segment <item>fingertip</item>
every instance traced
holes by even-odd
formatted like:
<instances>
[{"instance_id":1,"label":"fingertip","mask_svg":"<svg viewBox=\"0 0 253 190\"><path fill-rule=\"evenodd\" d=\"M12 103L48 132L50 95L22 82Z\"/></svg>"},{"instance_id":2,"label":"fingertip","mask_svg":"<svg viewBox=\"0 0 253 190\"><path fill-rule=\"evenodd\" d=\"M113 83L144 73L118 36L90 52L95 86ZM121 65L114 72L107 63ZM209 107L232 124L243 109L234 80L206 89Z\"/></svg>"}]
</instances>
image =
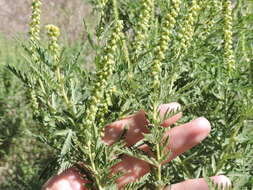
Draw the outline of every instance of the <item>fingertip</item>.
<instances>
[{"instance_id":1,"label":"fingertip","mask_svg":"<svg viewBox=\"0 0 253 190\"><path fill-rule=\"evenodd\" d=\"M181 105L179 103L175 102L170 102L172 103L162 104L158 107L158 109L159 111L162 118L167 112L176 111L177 111L181 109Z\"/></svg>"},{"instance_id":2,"label":"fingertip","mask_svg":"<svg viewBox=\"0 0 253 190\"><path fill-rule=\"evenodd\" d=\"M207 137L211 130L211 125L209 121L204 117L200 117L193 121L195 123L193 124L196 129L197 130L195 130L197 134L196 133L195 139L196 143L199 143Z\"/></svg>"},{"instance_id":3,"label":"fingertip","mask_svg":"<svg viewBox=\"0 0 253 190\"><path fill-rule=\"evenodd\" d=\"M171 112L175 112L181 109L181 105L179 103L175 102L170 102L172 103L165 104L161 104L158 108L158 109L160 113L160 117L163 118L166 114ZM165 120L161 125L165 127L167 127L173 124L179 120L182 116L182 112L178 113L167 119L165 119Z\"/></svg>"},{"instance_id":4,"label":"fingertip","mask_svg":"<svg viewBox=\"0 0 253 190\"><path fill-rule=\"evenodd\" d=\"M221 175L217 176L211 177L212 181L214 182L214 184L218 185L218 188L224 188L222 189L229 187L233 186L232 185L232 184L229 178L223 175Z\"/></svg>"},{"instance_id":5,"label":"fingertip","mask_svg":"<svg viewBox=\"0 0 253 190\"><path fill-rule=\"evenodd\" d=\"M77 168L76 168L73 167L66 170L62 173L58 175L56 175L52 177L43 185L42 190L83 190L88 190L86 186L85 188L85 184L89 183L89 181L83 177L86 177L84 176L79 172Z\"/></svg>"},{"instance_id":6,"label":"fingertip","mask_svg":"<svg viewBox=\"0 0 253 190\"><path fill-rule=\"evenodd\" d=\"M209 134L211 130L211 126L209 121L207 119L203 117L199 117L199 118L185 124L175 127L170 130L167 131L165 135L166 138L168 135L172 135L169 137L171 138L176 142L180 142L183 140L188 144L193 144L191 143L197 144L203 140Z\"/></svg>"},{"instance_id":7,"label":"fingertip","mask_svg":"<svg viewBox=\"0 0 253 190\"><path fill-rule=\"evenodd\" d=\"M195 120L197 126L203 130L204 131L208 132L208 134L211 130L211 125L209 121L204 117L200 117Z\"/></svg>"},{"instance_id":8,"label":"fingertip","mask_svg":"<svg viewBox=\"0 0 253 190\"><path fill-rule=\"evenodd\" d=\"M188 123L184 124L180 126L177 126L169 130L165 133L164 138L167 138L168 134L170 137L169 144L166 150L168 151L168 150L172 151L172 153L165 162L168 162L177 156L190 149L198 144L206 138L210 132L211 128L211 126L209 122L206 118L202 117L200 117Z\"/></svg>"}]
</instances>

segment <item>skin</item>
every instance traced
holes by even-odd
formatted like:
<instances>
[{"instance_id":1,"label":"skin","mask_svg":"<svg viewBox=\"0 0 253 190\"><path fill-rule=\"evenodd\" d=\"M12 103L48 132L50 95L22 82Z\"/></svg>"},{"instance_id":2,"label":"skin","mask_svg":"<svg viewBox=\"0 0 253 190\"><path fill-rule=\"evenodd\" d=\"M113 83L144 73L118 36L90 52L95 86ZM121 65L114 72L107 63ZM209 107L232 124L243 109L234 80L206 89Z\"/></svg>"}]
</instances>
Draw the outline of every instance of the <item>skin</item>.
<instances>
[{"instance_id":1,"label":"skin","mask_svg":"<svg viewBox=\"0 0 253 190\"><path fill-rule=\"evenodd\" d=\"M167 157L166 163L169 162L179 155L190 149L198 144L207 137L211 130L211 126L208 120L203 117L201 117L189 122L172 128L167 130L164 135L164 139L169 136L169 142L166 151L171 151L171 154ZM109 145L110 145L117 141L125 127L128 126L127 132L125 136L125 142L127 146L131 146L143 138L143 133L147 133L149 132L146 126L148 123L144 111L140 111L126 118L117 121L105 127L105 136L101 139ZM150 172L151 166L147 163L136 158L125 155L122 157L122 161L112 167L112 173L123 172L122 176L116 180L117 185L120 189L126 184L137 180L144 175ZM59 175L53 176L42 188L42 190L88 190L84 185L86 182L75 168L70 168ZM204 179L190 179L183 182L172 185L171 190L209 190L208 186ZM217 184L222 190L231 185L230 180L225 176L215 176L211 178L215 184ZM173 111L179 109L180 105L176 102L168 104L162 104L159 108L161 118L168 111ZM175 123L182 117L182 113L179 113L167 119L160 125L167 127ZM152 153L147 145L138 148L140 148L152 156ZM164 190L170 190L167 186Z\"/></svg>"}]
</instances>

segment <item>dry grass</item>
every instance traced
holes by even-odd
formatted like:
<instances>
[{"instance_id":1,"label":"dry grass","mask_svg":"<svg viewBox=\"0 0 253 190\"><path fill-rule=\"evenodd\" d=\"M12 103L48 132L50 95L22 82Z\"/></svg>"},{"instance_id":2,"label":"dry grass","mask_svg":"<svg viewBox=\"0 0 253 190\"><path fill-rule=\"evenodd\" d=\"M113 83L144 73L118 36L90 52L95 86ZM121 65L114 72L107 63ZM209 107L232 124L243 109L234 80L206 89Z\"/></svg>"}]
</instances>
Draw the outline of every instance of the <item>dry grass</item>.
<instances>
[{"instance_id":1,"label":"dry grass","mask_svg":"<svg viewBox=\"0 0 253 190\"><path fill-rule=\"evenodd\" d=\"M70 42L78 38L82 38L83 32L83 27L82 22L83 18L90 20L90 16L91 8L82 0L73 0L75 1L67 0L43 0L42 20L42 26L46 24L53 24L58 25L61 29L63 38ZM10 37L16 36L18 34L23 34L27 32L28 28L29 17L31 13L30 7L32 0L0 0L0 22L1 20L0 29L0 33L3 33Z\"/></svg>"}]
</instances>

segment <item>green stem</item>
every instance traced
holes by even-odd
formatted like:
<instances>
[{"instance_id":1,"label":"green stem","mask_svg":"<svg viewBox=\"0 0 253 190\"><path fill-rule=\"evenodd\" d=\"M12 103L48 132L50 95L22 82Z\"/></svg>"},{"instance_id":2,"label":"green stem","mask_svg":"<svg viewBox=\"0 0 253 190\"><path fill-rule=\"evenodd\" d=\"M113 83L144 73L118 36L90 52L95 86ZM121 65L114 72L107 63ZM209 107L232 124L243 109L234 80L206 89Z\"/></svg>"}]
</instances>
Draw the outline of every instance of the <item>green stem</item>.
<instances>
[{"instance_id":1,"label":"green stem","mask_svg":"<svg viewBox=\"0 0 253 190\"><path fill-rule=\"evenodd\" d=\"M69 100L66 93L63 82L62 77L61 75L59 65L56 69L56 73L58 82L59 82L63 98L67 106L71 105L70 104Z\"/></svg>"},{"instance_id":2,"label":"green stem","mask_svg":"<svg viewBox=\"0 0 253 190\"><path fill-rule=\"evenodd\" d=\"M131 71L133 71L129 68L131 68L131 62L129 57L129 53L125 39L122 39L123 50L124 56L128 66L128 70Z\"/></svg>"},{"instance_id":3,"label":"green stem","mask_svg":"<svg viewBox=\"0 0 253 190\"><path fill-rule=\"evenodd\" d=\"M40 78L38 81L41 88L42 92L46 95L47 93L43 84L42 80ZM47 102L47 105L50 109L51 112L55 112L55 109L53 108L51 103L49 99L48 100L48 96L46 96L47 99L46 104Z\"/></svg>"},{"instance_id":4,"label":"green stem","mask_svg":"<svg viewBox=\"0 0 253 190\"><path fill-rule=\"evenodd\" d=\"M162 179L161 172L161 163L159 163L159 165L157 167L157 181L159 181L159 183ZM159 162L161 157L161 153L159 143L156 145L157 155L157 161ZM159 190L160 188L160 186L158 186L157 189Z\"/></svg>"},{"instance_id":5,"label":"green stem","mask_svg":"<svg viewBox=\"0 0 253 190\"><path fill-rule=\"evenodd\" d=\"M101 184L100 185L100 181L98 177L97 178L98 174L98 171L97 171L93 156L92 157L91 144L89 140L88 144L89 150L89 156L91 164L95 179L97 187L98 187L98 190L103 190L103 188Z\"/></svg>"}]
</instances>

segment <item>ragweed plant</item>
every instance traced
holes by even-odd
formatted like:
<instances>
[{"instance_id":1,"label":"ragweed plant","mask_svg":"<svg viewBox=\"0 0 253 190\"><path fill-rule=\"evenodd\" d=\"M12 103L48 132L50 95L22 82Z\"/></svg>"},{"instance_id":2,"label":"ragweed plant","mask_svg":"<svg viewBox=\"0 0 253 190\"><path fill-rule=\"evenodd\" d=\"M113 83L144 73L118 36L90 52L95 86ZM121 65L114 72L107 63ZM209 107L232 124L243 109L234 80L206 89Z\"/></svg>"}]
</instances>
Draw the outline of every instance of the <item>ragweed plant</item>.
<instances>
[{"instance_id":1,"label":"ragweed plant","mask_svg":"<svg viewBox=\"0 0 253 190\"><path fill-rule=\"evenodd\" d=\"M25 73L12 66L8 67L25 85L29 90L33 90L31 102L36 110L35 119L39 125L37 139L50 146L55 152L55 160L49 167L59 173L72 166L79 168L81 173L90 182L84 185L91 189L118 189L115 180L123 174L112 174L110 169L126 155L145 161L150 167L150 172L122 188L129 189L162 189L185 179L225 174L230 176L239 175L242 169L247 173L243 175L247 181L241 187L249 188L251 184L247 176L253 172L243 167L243 160L248 167L253 162L237 154L238 151L245 155L244 147L252 153L252 142L247 135L252 117L252 89L251 84L248 80L250 69L250 61L243 61L239 58L242 54L241 47L245 50L242 55L248 58L252 57L252 46L246 41L252 38L253 26L246 20L251 17L248 11L243 17L233 20L233 12L230 1L224 0L221 5L218 1L200 1L196 0L188 1L179 0L157 1L148 0L138 1L110 0L106 1L92 1L99 16L99 32L88 36L85 47L90 45L95 55L93 60L82 48L73 56L69 56L59 45L59 29L52 25L46 27L49 39L49 43L39 43L35 40L25 48L31 59L27 58L29 71ZM170 139L163 136L168 129L161 126L165 119L175 113L166 112L165 116L161 118L159 111L159 104L175 101L180 102L185 113L185 123L194 117L205 115L213 125L211 136L198 146L182 155L168 164L164 164L172 152L165 151ZM145 129L139 142L130 145L125 142L125 136L129 131L131 126L125 126L124 130L115 143L109 146L101 139L105 125L134 113L140 110L145 110ZM143 145L149 145L152 156L138 149ZM233 9L240 15L246 8L240 4ZM86 62L96 67L95 71L88 70L85 66ZM238 65L239 69L232 75L228 74ZM242 36L246 43L238 43ZM240 30L242 21L245 27Z\"/></svg>"}]
</instances>

